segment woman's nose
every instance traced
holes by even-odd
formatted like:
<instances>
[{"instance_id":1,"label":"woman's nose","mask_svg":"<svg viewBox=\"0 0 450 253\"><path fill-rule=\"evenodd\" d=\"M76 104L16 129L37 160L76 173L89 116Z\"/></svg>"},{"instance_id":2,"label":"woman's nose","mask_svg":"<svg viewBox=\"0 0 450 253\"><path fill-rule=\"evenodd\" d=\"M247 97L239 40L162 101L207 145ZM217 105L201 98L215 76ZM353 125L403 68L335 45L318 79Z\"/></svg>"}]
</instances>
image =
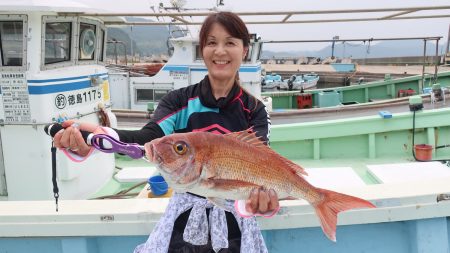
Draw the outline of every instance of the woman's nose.
<instances>
[{"instance_id":1,"label":"woman's nose","mask_svg":"<svg viewBox=\"0 0 450 253\"><path fill-rule=\"evenodd\" d=\"M222 45L217 45L216 49L215 49L214 53L218 55L225 54L226 52L225 47Z\"/></svg>"}]
</instances>

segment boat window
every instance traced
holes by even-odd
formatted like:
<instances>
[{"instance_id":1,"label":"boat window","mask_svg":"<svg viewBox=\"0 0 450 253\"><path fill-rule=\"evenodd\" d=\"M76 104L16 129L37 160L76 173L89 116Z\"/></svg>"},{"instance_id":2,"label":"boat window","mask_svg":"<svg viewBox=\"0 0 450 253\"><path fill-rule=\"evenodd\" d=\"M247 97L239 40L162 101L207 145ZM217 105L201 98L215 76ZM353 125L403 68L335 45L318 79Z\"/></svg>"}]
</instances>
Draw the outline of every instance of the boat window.
<instances>
[{"instance_id":1,"label":"boat window","mask_svg":"<svg viewBox=\"0 0 450 253\"><path fill-rule=\"evenodd\" d=\"M154 98L156 102L159 102L162 98L163 97L168 93L169 93L170 90L166 90L156 89L154 91Z\"/></svg>"},{"instance_id":2,"label":"boat window","mask_svg":"<svg viewBox=\"0 0 450 253\"><path fill-rule=\"evenodd\" d=\"M71 46L72 22L50 22L45 24L45 59L44 63L47 64L57 63L66 61L70 61L71 55Z\"/></svg>"},{"instance_id":3,"label":"boat window","mask_svg":"<svg viewBox=\"0 0 450 253\"><path fill-rule=\"evenodd\" d=\"M153 89L136 89L136 102L146 102L153 101Z\"/></svg>"},{"instance_id":4,"label":"boat window","mask_svg":"<svg viewBox=\"0 0 450 253\"><path fill-rule=\"evenodd\" d=\"M99 41L99 47L98 60L102 62L104 61L104 51L105 35L105 31L104 29L100 29L99 32L99 37L98 35Z\"/></svg>"},{"instance_id":5,"label":"boat window","mask_svg":"<svg viewBox=\"0 0 450 253\"><path fill-rule=\"evenodd\" d=\"M136 89L136 102L148 102L152 101L159 102L163 96L164 97L168 92L169 94L170 90L164 89Z\"/></svg>"},{"instance_id":6,"label":"boat window","mask_svg":"<svg viewBox=\"0 0 450 253\"><path fill-rule=\"evenodd\" d=\"M79 49L79 60L94 60L94 55L96 44L96 26L92 24L82 23L80 23Z\"/></svg>"},{"instance_id":7,"label":"boat window","mask_svg":"<svg viewBox=\"0 0 450 253\"><path fill-rule=\"evenodd\" d=\"M0 21L0 46L2 66L22 66L23 58L23 21Z\"/></svg>"}]
</instances>

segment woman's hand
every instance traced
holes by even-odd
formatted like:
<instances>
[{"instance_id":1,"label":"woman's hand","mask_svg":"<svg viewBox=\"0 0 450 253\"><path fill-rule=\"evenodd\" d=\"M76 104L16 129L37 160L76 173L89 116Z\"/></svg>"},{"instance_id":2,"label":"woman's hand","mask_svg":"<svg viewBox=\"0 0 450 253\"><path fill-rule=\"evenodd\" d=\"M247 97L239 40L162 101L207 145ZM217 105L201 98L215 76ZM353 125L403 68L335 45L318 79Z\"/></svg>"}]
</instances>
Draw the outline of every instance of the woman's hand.
<instances>
[{"instance_id":1,"label":"woman's hand","mask_svg":"<svg viewBox=\"0 0 450 253\"><path fill-rule=\"evenodd\" d=\"M90 151L91 147L87 145L82 136L79 130L83 130L94 133L95 132L99 132L100 127L96 125L88 123L77 123L71 120L69 120L62 123L64 129L59 131L54 137L54 143L55 147L60 148L68 148L72 152L83 157L87 155ZM73 125L76 124L77 126Z\"/></svg>"},{"instance_id":2,"label":"woman's hand","mask_svg":"<svg viewBox=\"0 0 450 253\"><path fill-rule=\"evenodd\" d=\"M278 197L276 193L273 189L268 190L261 187L262 188L256 188L252 190L249 197L246 201L246 211L254 214L257 213L263 214L273 212L279 209L279 204Z\"/></svg>"}]
</instances>

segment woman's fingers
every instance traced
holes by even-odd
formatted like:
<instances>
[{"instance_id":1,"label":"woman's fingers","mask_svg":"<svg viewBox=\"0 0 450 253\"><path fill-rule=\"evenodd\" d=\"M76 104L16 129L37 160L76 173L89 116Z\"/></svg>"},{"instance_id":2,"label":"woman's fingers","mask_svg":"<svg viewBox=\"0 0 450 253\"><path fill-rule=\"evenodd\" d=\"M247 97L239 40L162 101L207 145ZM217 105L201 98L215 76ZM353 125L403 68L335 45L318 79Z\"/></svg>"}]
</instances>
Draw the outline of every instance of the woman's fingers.
<instances>
[{"instance_id":1,"label":"woman's fingers","mask_svg":"<svg viewBox=\"0 0 450 253\"><path fill-rule=\"evenodd\" d=\"M77 152L79 149L76 137L77 133L77 129L73 128L73 129L69 138L69 149L74 152Z\"/></svg>"},{"instance_id":2,"label":"woman's fingers","mask_svg":"<svg viewBox=\"0 0 450 253\"><path fill-rule=\"evenodd\" d=\"M82 123L76 122L72 120L68 120L62 123L64 129L60 130L54 137L53 139L55 147L60 148L69 148L73 152L81 156L86 156L90 151L91 147L87 145L80 131L81 130L93 133L104 133L104 131L97 125L90 123Z\"/></svg>"},{"instance_id":3,"label":"woman's fingers","mask_svg":"<svg viewBox=\"0 0 450 253\"><path fill-rule=\"evenodd\" d=\"M63 147L60 141L61 141L62 136L64 131L66 130L62 129L56 133L53 139L55 147L59 148L63 148Z\"/></svg>"},{"instance_id":4,"label":"woman's fingers","mask_svg":"<svg viewBox=\"0 0 450 253\"><path fill-rule=\"evenodd\" d=\"M53 138L54 143L55 147L60 148L66 148L70 147L70 137L72 129L70 127L74 122L73 120L69 120L67 121L66 121L61 124L64 129L61 130L57 132Z\"/></svg>"},{"instance_id":5,"label":"woman's fingers","mask_svg":"<svg viewBox=\"0 0 450 253\"><path fill-rule=\"evenodd\" d=\"M246 210L251 213L266 213L275 210L279 208L279 202L278 197L276 193L273 189L267 190L262 187L260 188L256 188L252 190L249 197L246 202Z\"/></svg>"},{"instance_id":6,"label":"woman's fingers","mask_svg":"<svg viewBox=\"0 0 450 253\"><path fill-rule=\"evenodd\" d=\"M59 141L59 145L58 147L62 148L66 148L70 147L70 137L72 133L72 129L74 128L69 127L65 129L64 128L64 132L63 130L62 133L61 137ZM56 134L58 134L62 131L60 131Z\"/></svg>"},{"instance_id":7,"label":"woman's fingers","mask_svg":"<svg viewBox=\"0 0 450 253\"><path fill-rule=\"evenodd\" d=\"M278 209L279 207L279 202L277 194L274 189L270 189L268 193L270 199L268 205L268 211L272 211Z\"/></svg>"},{"instance_id":8,"label":"woman's fingers","mask_svg":"<svg viewBox=\"0 0 450 253\"><path fill-rule=\"evenodd\" d=\"M263 189L262 188L259 192L259 204L258 209L257 209L259 213L265 213L268 211L269 203L270 200L269 195L267 191Z\"/></svg>"},{"instance_id":9,"label":"woman's fingers","mask_svg":"<svg viewBox=\"0 0 450 253\"><path fill-rule=\"evenodd\" d=\"M256 213L258 209L259 195L259 190L258 188L254 188L251 192L249 197L246 202L246 210L251 213Z\"/></svg>"},{"instance_id":10,"label":"woman's fingers","mask_svg":"<svg viewBox=\"0 0 450 253\"><path fill-rule=\"evenodd\" d=\"M74 128L72 132L71 141L72 142L74 143L74 146L70 146L72 151L73 151L82 156L86 156L89 153L90 149L90 148L86 143L82 136L80 131L78 129Z\"/></svg>"},{"instance_id":11,"label":"woman's fingers","mask_svg":"<svg viewBox=\"0 0 450 253\"><path fill-rule=\"evenodd\" d=\"M67 128L73 124L74 123L76 122L73 120L67 120L65 121L61 124L63 128Z\"/></svg>"}]
</instances>

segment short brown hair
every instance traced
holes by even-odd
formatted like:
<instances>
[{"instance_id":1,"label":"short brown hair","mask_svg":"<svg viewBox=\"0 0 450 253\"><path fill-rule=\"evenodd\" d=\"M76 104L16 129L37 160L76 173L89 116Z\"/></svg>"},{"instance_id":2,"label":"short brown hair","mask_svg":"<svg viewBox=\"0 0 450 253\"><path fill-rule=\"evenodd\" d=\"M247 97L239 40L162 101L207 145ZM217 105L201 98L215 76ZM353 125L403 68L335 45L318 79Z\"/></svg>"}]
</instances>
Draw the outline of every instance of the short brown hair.
<instances>
[{"instance_id":1,"label":"short brown hair","mask_svg":"<svg viewBox=\"0 0 450 253\"><path fill-rule=\"evenodd\" d=\"M237 15L231 12L219 12L208 15L203 23L199 33L199 37L200 51L202 51L205 46L207 38L213 24L216 23L222 25L231 36L243 40L243 47L248 47L250 42L250 36L247 28L245 24L241 18Z\"/></svg>"}]
</instances>

